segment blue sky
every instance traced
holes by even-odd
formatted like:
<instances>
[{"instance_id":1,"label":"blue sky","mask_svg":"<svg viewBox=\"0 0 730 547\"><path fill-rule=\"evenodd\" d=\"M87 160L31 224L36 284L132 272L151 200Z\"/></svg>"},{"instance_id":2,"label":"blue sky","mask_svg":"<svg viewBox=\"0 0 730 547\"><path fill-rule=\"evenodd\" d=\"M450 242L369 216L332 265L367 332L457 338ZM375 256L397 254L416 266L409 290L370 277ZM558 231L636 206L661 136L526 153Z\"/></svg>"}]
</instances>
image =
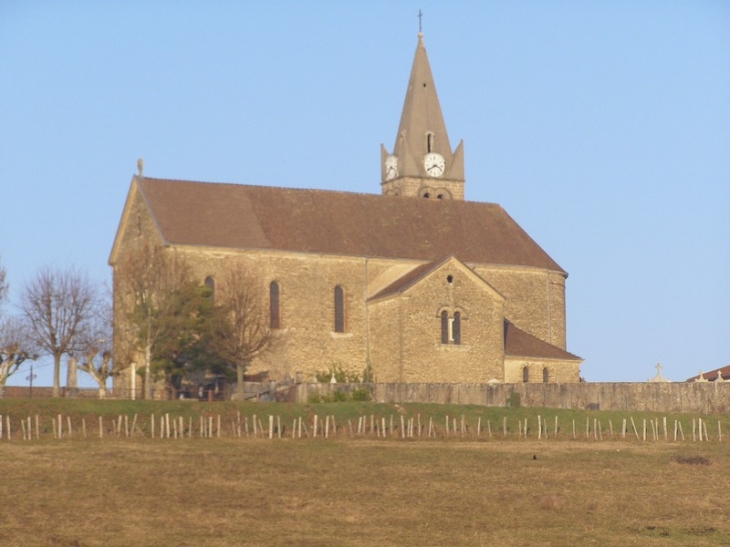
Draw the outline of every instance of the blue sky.
<instances>
[{"instance_id":1,"label":"blue sky","mask_svg":"<svg viewBox=\"0 0 730 547\"><path fill-rule=\"evenodd\" d=\"M664 376L677 381L730 363L730 3L721 1L387 2L202 2L192 1L66 2L5 0L0 6L0 181L3 207L0 228L0 258L7 271L15 303L23 286L43 265L76 266L100 284L111 279L107 259L138 156L144 158L146 175L154 177L379 193L379 143L392 150L417 37L419 8L423 11L424 39L452 145L465 140L466 199L499 203L570 275L567 281L568 350L585 358L581 373L588 381L644 381L661 361ZM37 363L38 383L50 384L50 365ZM24 369L10 383L26 384Z\"/></svg>"}]
</instances>

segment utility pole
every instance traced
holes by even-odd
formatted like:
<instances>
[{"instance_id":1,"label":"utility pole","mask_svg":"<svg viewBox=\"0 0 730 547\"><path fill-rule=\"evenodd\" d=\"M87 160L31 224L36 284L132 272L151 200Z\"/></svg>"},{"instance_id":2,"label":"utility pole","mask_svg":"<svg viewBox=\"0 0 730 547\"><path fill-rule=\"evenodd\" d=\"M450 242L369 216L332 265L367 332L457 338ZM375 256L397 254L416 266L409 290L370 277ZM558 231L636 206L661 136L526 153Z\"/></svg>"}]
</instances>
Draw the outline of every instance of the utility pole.
<instances>
[{"instance_id":1,"label":"utility pole","mask_svg":"<svg viewBox=\"0 0 730 547\"><path fill-rule=\"evenodd\" d=\"M36 376L33 372L33 366L31 363L30 368L30 374L25 378L30 381L29 393L29 397L32 398L33 379L37 378L36 377Z\"/></svg>"}]
</instances>

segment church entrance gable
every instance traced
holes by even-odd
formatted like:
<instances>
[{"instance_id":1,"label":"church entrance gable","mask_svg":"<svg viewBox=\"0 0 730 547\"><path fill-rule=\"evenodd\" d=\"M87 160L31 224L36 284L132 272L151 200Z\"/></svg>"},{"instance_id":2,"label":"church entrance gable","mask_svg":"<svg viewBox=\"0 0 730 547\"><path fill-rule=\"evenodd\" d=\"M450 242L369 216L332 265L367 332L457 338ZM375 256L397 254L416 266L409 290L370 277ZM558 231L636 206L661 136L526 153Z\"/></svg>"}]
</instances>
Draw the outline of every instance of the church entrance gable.
<instances>
[{"instance_id":1,"label":"church entrance gable","mask_svg":"<svg viewBox=\"0 0 730 547\"><path fill-rule=\"evenodd\" d=\"M485 382L493 378L502 379L503 345L503 297L487 283L456 258L451 257L439 263L422 269L421 275L378 295L370 301L371 360L377 376L380 368L383 373L382 381L411 382Z\"/></svg>"}]
</instances>

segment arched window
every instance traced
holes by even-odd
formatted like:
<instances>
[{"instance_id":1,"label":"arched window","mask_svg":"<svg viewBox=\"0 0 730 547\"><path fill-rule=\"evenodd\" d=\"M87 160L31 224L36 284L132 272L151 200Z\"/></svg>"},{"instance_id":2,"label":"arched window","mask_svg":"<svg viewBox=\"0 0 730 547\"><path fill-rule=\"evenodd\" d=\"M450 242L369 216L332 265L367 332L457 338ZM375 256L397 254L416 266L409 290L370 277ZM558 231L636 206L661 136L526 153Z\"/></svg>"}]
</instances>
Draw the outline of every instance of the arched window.
<instances>
[{"instance_id":1,"label":"arched window","mask_svg":"<svg viewBox=\"0 0 730 547\"><path fill-rule=\"evenodd\" d=\"M548 369L549 368L545 367L542 372L543 378L543 383L548 383L549 381L549 374Z\"/></svg>"},{"instance_id":2,"label":"arched window","mask_svg":"<svg viewBox=\"0 0 730 547\"><path fill-rule=\"evenodd\" d=\"M523 376L523 383L528 383L529 381L529 370L527 366L526 366L524 367L523 368L522 374Z\"/></svg>"},{"instance_id":3,"label":"arched window","mask_svg":"<svg viewBox=\"0 0 730 547\"><path fill-rule=\"evenodd\" d=\"M215 294L215 282L213 278L214 277L209 276L207 277L206 277L204 281L204 285L210 290L210 296L211 300L214 300Z\"/></svg>"},{"instance_id":4,"label":"arched window","mask_svg":"<svg viewBox=\"0 0 730 547\"><path fill-rule=\"evenodd\" d=\"M427 153L430 153L434 151L434 134L430 132L426 134L427 140Z\"/></svg>"},{"instance_id":5,"label":"arched window","mask_svg":"<svg viewBox=\"0 0 730 547\"><path fill-rule=\"evenodd\" d=\"M449 344L449 323L448 312L445 310L441 312L441 344Z\"/></svg>"},{"instance_id":6,"label":"arched window","mask_svg":"<svg viewBox=\"0 0 730 547\"><path fill-rule=\"evenodd\" d=\"M452 337L453 343L457 345L461 343L461 332L460 325L461 321L461 316L460 312L455 312L454 314L452 326Z\"/></svg>"},{"instance_id":7,"label":"arched window","mask_svg":"<svg viewBox=\"0 0 730 547\"><path fill-rule=\"evenodd\" d=\"M275 281L271 281L269 290L270 304L270 329L280 329L280 291L279 284Z\"/></svg>"},{"instance_id":8,"label":"arched window","mask_svg":"<svg viewBox=\"0 0 730 547\"><path fill-rule=\"evenodd\" d=\"M339 285L334 288L334 331L340 333L345 332L344 317L344 296L343 289Z\"/></svg>"}]
</instances>

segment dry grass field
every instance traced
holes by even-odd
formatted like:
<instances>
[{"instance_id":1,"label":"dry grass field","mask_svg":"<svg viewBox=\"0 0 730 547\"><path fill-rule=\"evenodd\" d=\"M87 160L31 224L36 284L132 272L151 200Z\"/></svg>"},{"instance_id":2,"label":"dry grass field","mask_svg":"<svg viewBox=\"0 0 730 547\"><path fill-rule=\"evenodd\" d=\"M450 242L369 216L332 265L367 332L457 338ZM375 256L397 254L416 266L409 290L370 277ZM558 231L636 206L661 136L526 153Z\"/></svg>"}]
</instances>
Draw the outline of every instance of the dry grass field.
<instances>
[{"instance_id":1,"label":"dry grass field","mask_svg":"<svg viewBox=\"0 0 730 547\"><path fill-rule=\"evenodd\" d=\"M212 438L158 439L108 436L54 440L50 434L31 441L19 440L17 432L13 439L0 441L0 500L0 546L84 547L97 546L418 546L623 546L730 545L730 440L700 442L613 440L519 437L426 439L330 438Z\"/></svg>"}]
</instances>

